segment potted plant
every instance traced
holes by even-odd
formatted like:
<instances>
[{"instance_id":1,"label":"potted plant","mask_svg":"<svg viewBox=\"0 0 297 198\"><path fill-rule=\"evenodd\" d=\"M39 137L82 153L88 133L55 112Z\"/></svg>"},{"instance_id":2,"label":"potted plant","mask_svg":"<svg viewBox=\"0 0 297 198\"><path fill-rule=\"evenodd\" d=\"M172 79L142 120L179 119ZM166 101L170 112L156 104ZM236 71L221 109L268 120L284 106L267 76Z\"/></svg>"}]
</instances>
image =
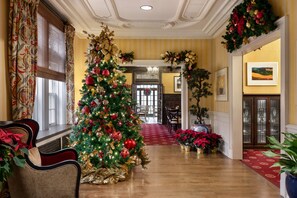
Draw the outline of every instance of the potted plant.
<instances>
[{"instance_id":1,"label":"potted plant","mask_svg":"<svg viewBox=\"0 0 297 198\"><path fill-rule=\"evenodd\" d=\"M184 76L187 80L189 89L190 89L192 93L192 97L196 100L195 104L191 105L190 110L191 113L196 116L197 120L196 119L196 124L205 124L204 119L209 117L208 112L208 108L204 107L202 107L200 103L202 98L207 98L207 97L212 95L212 93L210 90L212 85L208 82L211 73L207 70L202 68L197 68L193 67L194 69L189 70L189 72L187 68L183 73Z\"/></svg>"},{"instance_id":2,"label":"potted plant","mask_svg":"<svg viewBox=\"0 0 297 198\"><path fill-rule=\"evenodd\" d=\"M199 154L203 153L209 148L211 143L210 142L208 138L208 134L204 132L195 132L199 134L198 136L193 143L197 150L198 155Z\"/></svg>"},{"instance_id":3,"label":"potted plant","mask_svg":"<svg viewBox=\"0 0 297 198\"><path fill-rule=\"evenodd\" d=\"M13 164L20 167L24 167L25 163L25 159L23 155L24 153L28 155L28 151L25 144L22 143L21 138L24 134L16 134L4 129L0 129L0 193L2 190L2 185L6 182L8 177L12 174L13 169L12 171Z\"/></svg>"},{"instance_id":4,"label":"potted plant","mask_svg":"<svg viewBox=\"0 0 297 198\"><path fill-rule=\"evenodd\" d=\"M197 134L198 133L194 131L189 129L186 130L178 129L175 134L174 137L179 144L181 145L182 150L184 149L186 151L190 151L191 148L195 146L194 145L193 142L195 141Z\"/></svg>"},{"instance_id":5,"label":"potted plant","mask_svg":"<svg viewBox=\"0 0 297 198\"><path fill-rule=\"evenodd\" d=\"M197 150L198 155L199 154L203 152L207 153L212 152L212 153L216 153L220 143L222 139L221 135L214 133L209 133L211 134L204 132L194 132L197 134L196 137L195 141L193 143Z\"/></svg>"},{"instance_id":6,"label":"potted plant","mask_svg":"<svg viewBox=\"0 0 297 198\"><path fill-rule=\"evenodd\" d=\"M280 173L286 173L286 187L288 194L290 198L294 198L297 197L297 134L293 134L288 132L283 132L284 136L284 140L281 144L274 136L268 137L269 145L270 149L278 149L282 151L284 151L279 154L274 152L270 150L265 152L263 152L263 154L269 157L280 157L279 161L273 164L272 167L280 167Z\"/></svg>"}]
</instances>

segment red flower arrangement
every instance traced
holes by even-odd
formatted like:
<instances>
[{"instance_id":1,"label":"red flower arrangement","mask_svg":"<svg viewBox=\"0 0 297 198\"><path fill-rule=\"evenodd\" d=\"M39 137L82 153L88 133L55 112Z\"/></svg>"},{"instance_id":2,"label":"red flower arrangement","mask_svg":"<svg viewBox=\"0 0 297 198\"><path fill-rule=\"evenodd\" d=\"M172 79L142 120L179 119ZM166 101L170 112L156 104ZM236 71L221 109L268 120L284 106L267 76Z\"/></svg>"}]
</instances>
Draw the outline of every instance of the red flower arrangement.
<instances>
[{"instance_id":1,"label":"red flower arrangement","mask_svg":"<svg viewBox=\"0 0 297 198\"><path fill-rule=\"evenodd\" d=\"M273 23L279 18L275 16L272 11L271 6L267 0L244 0L244 2L235 7L233 10L229 20L229 23L226 28L226 34L221 36L226 40L221 43L226 47L228 52L232 52L237 49L241 47L242 44L248 43L248 38L255 36L259 36L262 34L266 34L271 31L275 30L277 26Z\"/></svg>"},{"instance_id":2,"label":"red flower arrangement","mask_svg":"<svg viewBox=\"0 0 297 198\"><path fill-rule=\"evenodd\" d=\"M24 167L25 163L25 159L23 155L21 154L28 154L28 151L25 144L22 143L21 138L24 134L15 134L9 131L10 130L0 129L0 182L3 182L7 180L7 177L11 175L12 171L13 164L14 164L20 167Z\"/></svg>"},{"instance_id":3,"label":"red flower arrangement","mask_svg":"<svg viewBox=\"0 0 297 198\"><path fill-rule=\"evenodd\" d=\"M200 148L204 150L211 150L219 147L219 145L222 140L222 136L218 134L214 133L198 132L188 129L187 130L183 130L179 129L180 130L177 130L175 135L174 136L174 137L180 144L193 147Z\"/></svg>"}]
</instances>

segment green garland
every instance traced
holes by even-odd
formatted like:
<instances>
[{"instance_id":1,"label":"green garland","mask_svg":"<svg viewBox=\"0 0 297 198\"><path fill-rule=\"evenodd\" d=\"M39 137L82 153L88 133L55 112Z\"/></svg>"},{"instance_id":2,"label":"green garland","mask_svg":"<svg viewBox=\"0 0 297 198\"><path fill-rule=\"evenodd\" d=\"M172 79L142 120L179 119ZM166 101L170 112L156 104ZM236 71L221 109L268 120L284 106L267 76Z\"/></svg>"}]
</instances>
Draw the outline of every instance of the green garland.
<instances>
[{"instance_id":1,"label":"green garland","mask_svg":"<svg viewBox=\"0 0 297 198\"><path fill-rule=\"evenodd\" d=\"M244 2L235 7L233 10L229 20L229 23L226 28L226 34L222 36L225 40L221 43L226 47L228 52L232 52L235 50L240 48L243 43L245 44L248 43L248 38L255 36L257 37L263 34L266 34L276 29L275 21L279 18L274 15L271 9L271 5L269 4L268 0L244 0Z\"/></svg>"},{"instance_id":2,"label":"green garland","mask_svg":"<svg viewBox=\"0 0 297 198\"><path fill-rule=\"evenodd\" d=\"M193 52L190 50L184 50L179 53L176 52L172 52L166 51L165 54L161 54L161 59L165 61L163 62L170 62L172 67L174 68L179 64L182 62L184 62L186 67L184 68L188 71L189 71L193 70L196 65L197 59L197 55Z\"/></svg>"},{"instance_id":3,"label":"green garland","mask_svg":"<svg viewBox=\"0 0 297 198\"><path fill-rule=\"evenodd\" d=\"M122 53L120 50L119 57L122 61L123 65L124 64L128 62L133 63L134 57L134 52L132 51L128 53Z\"/></svg>"}]
</instances>

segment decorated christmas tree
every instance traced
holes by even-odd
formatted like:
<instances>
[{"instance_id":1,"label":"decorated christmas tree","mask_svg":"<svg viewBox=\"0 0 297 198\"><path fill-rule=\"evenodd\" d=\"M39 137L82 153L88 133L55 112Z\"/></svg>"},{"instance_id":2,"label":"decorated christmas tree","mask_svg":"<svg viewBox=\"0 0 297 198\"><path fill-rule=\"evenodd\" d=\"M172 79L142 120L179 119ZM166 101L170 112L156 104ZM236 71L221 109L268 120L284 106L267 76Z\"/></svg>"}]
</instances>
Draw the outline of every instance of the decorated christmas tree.
<instances>
[{"instance_id":1,"label":"decorated christmas tree","mask_svg":"<svg viewBox=\"0 0 297 198\"><path fill-rule=\"evenodd\" d=\"M145 166L149 162L148 157L144 149L143 137L139 134L141 121L132 108L135 104L132 99L130 86L126 84L126 79L123 73L123 69L117 65L117 58L118 48L113 42L114 32L109 30L107 26L102 26L103 29L99 36L87 34L90 42L87 54L87 68L81 91L82 97L78 102L77 117L78 119L73 128L73 132L70 137L71 146L75 148L78 153L80 162L82 169L82 182L98 184L114 183L125 180L129 174L130 170L137 165Z\"/></svg>"}]
</instances>

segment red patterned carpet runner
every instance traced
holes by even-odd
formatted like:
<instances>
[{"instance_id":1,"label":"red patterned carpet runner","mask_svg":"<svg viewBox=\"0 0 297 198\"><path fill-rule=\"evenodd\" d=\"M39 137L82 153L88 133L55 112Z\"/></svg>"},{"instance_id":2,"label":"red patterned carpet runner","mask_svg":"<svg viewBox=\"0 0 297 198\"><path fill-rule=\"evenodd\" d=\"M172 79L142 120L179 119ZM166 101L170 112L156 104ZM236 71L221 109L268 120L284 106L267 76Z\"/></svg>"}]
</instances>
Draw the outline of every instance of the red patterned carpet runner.
<instances>
[{"instance_id":1,"label":"red patterned carpet runner","mask_svg":"<svg viewBox=\"0 0 297 198\"><path fill-rule=\"evenodd\" d=\"M177 145L177 143L173 137L173 136L174 135L169 133L167 128L165 125L157 124L143 124L141 126L142 128L141 132L144 137L144 141L146 145Z\"/></svg>"},{"instance_id":2,"label":"red patterned carpet runner","mask_svg":"<svg viewBox=\"0 0 297 198\"><path fill-rule=\"evenodd\" d=\"M269 181L279 188L280 186L280 177L279 172L280 168L276 167L270 168L271 165L275 163L279 159L275 158L269 158L261 153L265 150L248 149L244 149L242 162L249 167L255 171Z\"/></svg>"}]
</instances>

